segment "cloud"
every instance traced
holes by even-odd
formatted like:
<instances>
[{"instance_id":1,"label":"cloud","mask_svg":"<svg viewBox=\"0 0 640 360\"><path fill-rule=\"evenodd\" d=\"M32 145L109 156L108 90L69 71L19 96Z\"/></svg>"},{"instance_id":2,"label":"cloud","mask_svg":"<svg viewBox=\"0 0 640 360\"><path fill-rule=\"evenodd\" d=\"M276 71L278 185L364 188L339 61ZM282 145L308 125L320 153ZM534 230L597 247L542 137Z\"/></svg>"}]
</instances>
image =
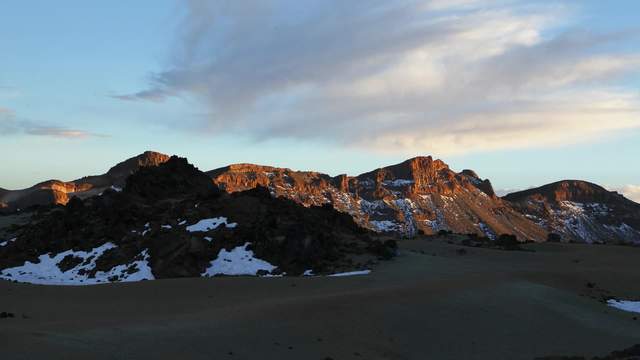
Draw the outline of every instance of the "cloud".
<instances>
[{"instance_id":1,"label":"cloud","mask_svg":"<svg viewBox=\"0 0 640 360\"><path fill-rule=\"evenodd\" d=\"M70 139L83 139L91 137L106 137L106 135L92 133L80 130L58 127L49 127L37 126L35 127L30 127L25 129L25 133L30 135L41 136L45 136L61 138Z\"/></svg>"},{"instance_id":2,"label":"cloud","mask_svg":"<svg viewBox=\"0 0 640 360\"><path fill-rule=\"evenodd\" d=\"M247 135L257 140L280 138L322 141L347 147L371 148L376 150L446 154L510 148L556 146L595 140L627 129L640 127L640 95L618 81L640 70L640 54L614 50L638 36L631 31L602 34L572 28L572 10L561 5L515 1L460 0L452 1L320 0L301 3L294 0L246 2L190 0L180 23L179 40L173 49L172 66L151 76L150 87L136 93L115 96L122 100L160 102L175 96L196 97L210 112L201 125L205 131Z\"/></svg>"},{"instance_id":3,"label":"cloud","mask_svg":"<svg viewBox=\"0 0 640 360\"><path fill-rule=\"evenodd\" d=\"M23 134L35 136L43 136L67 139L83 139L91 137L106 137L106 135L88 132L86 131L63 127L38 124L28 120L18 119L13 111L9 109L0 107L0 135L8 135Z\"/></svg>"},{"instance_id":4,"label":"cloud","mask_svg":"<svg viewBox=\"0 0 640 360\"><path fill-rule=\"evenodd\" d=\"M621 193L626 197L638 203L640 203L640 185L626 185L621 187L612 189Z\"/></svg>"},{"instance_id":5,"label":"cloud","mask_svg":"<svg viewBox=\"0 0 640 360\"><path fill-rule=\"evenodd\" d=\"M133 94L125 95L111 95L111 97L117 99L125 101L133 101L142 100L154 102L162 102L167 99L171 95L160 89L153 89L151 90L147 90L138 92Z\"/></svg>"}]
</instances>

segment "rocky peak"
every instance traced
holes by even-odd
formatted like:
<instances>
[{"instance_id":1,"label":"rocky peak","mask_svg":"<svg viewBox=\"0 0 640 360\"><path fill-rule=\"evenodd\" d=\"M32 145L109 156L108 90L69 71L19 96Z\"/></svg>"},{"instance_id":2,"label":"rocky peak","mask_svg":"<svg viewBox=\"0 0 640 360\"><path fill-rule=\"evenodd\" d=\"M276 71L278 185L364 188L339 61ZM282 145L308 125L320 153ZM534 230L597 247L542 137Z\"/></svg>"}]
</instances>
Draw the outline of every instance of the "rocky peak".
<instances>
[{"instance_id":1,"label":"rocky peak","mask_svg":"<svg viewBox=\"0 0 640 360\"><path fill-rule=\"evenodd\" d=\"M287 174L291 172L289 169L245 163L233 164L224 167L209 171L206 174L222 189L228 192L234 192L252 189L258 186L266 187L270 184L270 179L277 175L282 176L288 176Z\"/></svg>"},{"instance_id":2,"label":"rocky peak","mask_svg":"<svg viewBox=\"0 0 640 360\"><path fill-rule=\"evenodd\" d=\"M173 156L166 161L156 166L151 166L143 167L127 178L124 190L126 194L135 194L145 198L158 200L170 198L177 195L192 194L209 194L217 191L217 187L212 182L209 176L199 170L184 158Z\"/></svg>"},{"instance_id":3,"label":"rocky peak","mask_svg":"<svg viewBox=\"0 0 640 360\"><path fill-rule=\"evenodd\" d=\"M113 179L124 181L125 178L141 168L152 166L157 166L169 160L170 156L160 153L152 151L145 151L144 153L121 162L109 169L106 175Z\"/></svg>"},{"instance_id":4,"label":"rocky peak","mask_svg":"<svg viewBox=\"0 0 640 360\"><path fill-rule=\"evenodd\" d=\"M435 179L440 176L441 173L449 170L449 166L440 160L435 160L430 156L424 157L417 157L410 159L398 164L380 168L370 172L359 175L358 178L363 178L374 179L380 181L402 179L410 180L431 179Z\"/></svg>"},{"instance_id":5,"label":"rocky peak","mask_svg":"<svg viewBox=\"0 0 640 360\"><path fill-rule=\"evenodd\" d=\"M478 188L490 196L494 196L493 188L487 180L481 180L473 170L465 170L459 174L452 171L446 163L438 159L434 160L431 156L424 156L410 159L398 164L378 169L361 175L356 178L365 183L370 182L375 182L377 196L381 196L385 187L404 187L409 194L431 194L435 193L449 195L465 189L471 190Z\"/></svg>"},{"instance_id":6,"label":"rocky peak","mask_svg":"<svg viewBox=\"0 0 640 360\"><path fill-rule=\"evenodd\" d=\"M564 201L568 201L580 203L592 203L596 202L603 203L614 201L629 201L618 193L609 191L598 185L584 181L576 180L564 180L535 188L509 194L504 197L507 201L518 201L528 197L534 197L540 200L552 201L556 203Z\"/></svg>"},{"instance_id":7,"label":"rocky peak","mask_svg":"<svg viewBox=\"0 0 640 360\"><path fill-rule=\"evenodd\" d=\"M468 177L476 179L481 180L480 178L475 171L468 169L463 169L460 174L464 175Z\"/></svg>"},{"instance_id":8,"label":"rocky peak","mask_svg":"<svg viewBox=\"0 0 640 360\"><path fill-rule=\"evenodd\" d=\"M340 174L332 179L333 184L339 191L344 192L350 192L350 183L354 183L350 180L353 179L345 174Z\"/></svg>"}]
</instances>

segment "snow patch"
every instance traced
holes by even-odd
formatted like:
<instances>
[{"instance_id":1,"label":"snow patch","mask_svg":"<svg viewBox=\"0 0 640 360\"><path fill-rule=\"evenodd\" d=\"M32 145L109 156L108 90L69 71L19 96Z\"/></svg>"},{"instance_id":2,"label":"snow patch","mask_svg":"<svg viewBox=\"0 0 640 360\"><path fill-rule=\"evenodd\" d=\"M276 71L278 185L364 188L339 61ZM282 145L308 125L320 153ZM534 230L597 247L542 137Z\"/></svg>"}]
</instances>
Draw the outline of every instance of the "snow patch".
<instances>
[{"instance_id":1,"label":"snow patch","mask_svg":"<svg viewBox=\"0 0 640 360\"><path fill-rule=\"evenodd\" d=\"M379 200L369 201L362 199L358 200L358 204L362 212L372 215L373 214L379 213L377 210L383 209L387 207L387 206L383 201Z\"/></svg>"},{"instance_id":2,"label":"snow patch","mask_svg":"<svg viewBox=\"0 0 640 360\"><path fill-rule=\"evenodd\" d=\"M375 183L373 179L372 179L366 178L368 179L360 180L358 184L364 188L370 189L375 187Z\"/></svg>"},{"instance_id":3,"label":"snow patch","mask_svg":"<svg viewBox=\"0 0 640 360\"><path fill-rule=\"evenodd\" d=\"M143 236L150 231L150 223L148 222L144 225L144 229L145 228L141 234Z\"/></svg>"},{"instance_id":4,"label":"snow patch","mask_svg":"<svg viewBox=\"0 0 640 360\"><path fill-rule=\"evenodd\" d=\"M109 189L111 189L116 192L121 192L124 190L121 188L113 185L109 187L111 188Z\"/></svg>"},{"instance_id":5,"label":"snow patch","mask_svg":"<svg viewBox=\"0 0 640 360\"><path fill-rule=\"evenodd\" d=\"M430 226L433 231L437 233L441 230L448 230L448 227L445 220L445 217L441 209L436 208L434 211L436 216L435 219L431 220L424 220L425 225Z\"/></svg>"},{"instance_id":6,"label":"snow patch","mask_svg":"<svg viewBox=\"0 0 640 360\"><path fill-rule=\"evenodd\" d=\"M383 185L386 186L399 187L414 184L414 180L406 179L395 179L393 180L387 180L383 181Z\"/></svg>"},{"instance_id":7,"label":"snow patch","mask_svg":"<svg viewBox=\"0 0 640 360\"><path fill-rule=\"evenodd\" d=\"M129 264L117 265L107 272L96 272L96 278L102 278L107 279L115 277L121 282L133 282L145 280L154 280L155 278L149 265L149 259L150 257L146 248L145 250L140 253L137 258L141 258L141 260L137 260ZM129 269L137 269L137 271L129 272Z\"/></svg>"},{"instance_id":8,"label":"snow patch","mask_svg":"<svg viewBox=\"0 0 640 360\"><path fill-rule=\"evenodd\" d=\"M199 221L195 224L186 227L186 230L190 232L205 232L214 229L218 228L220 225L224 224L226 228L235 228L237 225L237 223L228 223L228 219L225 217L219 217L215 218L204 219Z\"/></svg>"},{"instance_id":9,"label":"snow patch","mask_svg":"<svg viewBox=\"0 0 640 360\"><path fill-rule=\"evenodd\" d=\"M337 277L352 276L363 275L367 275L371 273L371 270L361 270L359 271L355 271L339 273L328 275L330 277Z\"/></svg>"},{"instance_id":10,"label":"snow patch","mask_svg":"<svg viewBox=\"0 0 640 360\"><path fill-rule=\"evenodd\" d=\"M392 232L397 231L402 227L398 224L392 221L386 220L371 220L370 223L372 225L374 230L380 232Z\"/></svg>"},{"instance_id":11,"label":"snow patch","mask_svg":"<svg viewBox=\"0 0 640 360\"><path fill-rule=\"evenodd\" d=\"M478 226L485 235L485 236L491 240L495 240L496 239L496 235L495 234L491 229L491 228L484 223L479 221Z\"/></svg>"},{"instance_id":12,"label":"snow patch","mask_svg":"<svg viewBox=\"0 0 640 360\"><path fill-rule=\"evenodd\" d=\"M216 259L211 262L210 265L202 275L203 276L228 275L257 275L258 271L263 270L270 272L274 270L276 266L255 257L253 251L246 249L251 244L248 242L241 246L236 247L230 251L223 249L221 249Z\"/></svg>"},{"instance_id":13,"label":"snow patch","mask_svg":"<svg viewBox=\"0 0 640 360\"><path fill-rule=\"evenodd\" d=\"M105 272L96 272L94 277L90 278L89 273L95 269L96 261L107 251L117 246L109 242L87 252L68 250L53 256L46 254L39 256L39 263L26 262L21 266L5 269L0 272L0 278L36 284L53 285L88 285L111 282L114 277L119 281L131 281L150 280L155 279L148 264L149 255L146 249L137 257L141 259L128 264L118 265ZM80 264L71 269L63 271L59 268L59 264L66 256L72 256L81 260Z\"/></svg>"},{"instance_id":14,"label":"snow patch","mask_svg":"<svg viewBox=\"0 0 640 360\"><path fill-rule=\"evenodd\" d=\"M10 243L14 242L18 239L17 238L13 238L9 240L7 240L5 241L0 243L0 247L3 247L9 244Z\"/></svg>"},{"instance_id":15,"label":"snow patch","mask_svg":"<svg viewBox=\"0 0 640 360\"><path fill-rule=\"evenodd\" d=\"M614 300L607 300L607 304L612 307L616 308L620 310L631 312L640 313L640 301L634 301Z\"/></svg>"}]
</instances>

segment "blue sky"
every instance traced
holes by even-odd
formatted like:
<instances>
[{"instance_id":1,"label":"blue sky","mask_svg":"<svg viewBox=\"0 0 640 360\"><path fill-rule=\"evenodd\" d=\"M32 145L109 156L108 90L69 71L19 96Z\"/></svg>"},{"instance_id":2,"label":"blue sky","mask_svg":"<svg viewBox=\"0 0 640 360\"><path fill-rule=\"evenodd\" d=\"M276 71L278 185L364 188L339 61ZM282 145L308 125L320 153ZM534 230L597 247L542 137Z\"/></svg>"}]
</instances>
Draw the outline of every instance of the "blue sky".
<instances>
[{"instance_id":1,"label":"blue sky","mask_svg":"<svg viewBox=\"0 0 640 360\"><path fill-rule=\"evenodd\" d=\"M186 156L204 171L235 162L249 162L328 172L356 174L414 156L433 154L457 169L472 168L500 189L519 189L567 178L585 179L614 188L640 184L640 92L639 3L635 1L540 2L465 0L401 1L390 4L384 1L269 1L251 2L154 0L133 2L27 1L5 3L0 14L0 92L0 187L16 190L53 177L66 180L103 172L115 163L149 149Z\"/></svg>"}]
</instances>

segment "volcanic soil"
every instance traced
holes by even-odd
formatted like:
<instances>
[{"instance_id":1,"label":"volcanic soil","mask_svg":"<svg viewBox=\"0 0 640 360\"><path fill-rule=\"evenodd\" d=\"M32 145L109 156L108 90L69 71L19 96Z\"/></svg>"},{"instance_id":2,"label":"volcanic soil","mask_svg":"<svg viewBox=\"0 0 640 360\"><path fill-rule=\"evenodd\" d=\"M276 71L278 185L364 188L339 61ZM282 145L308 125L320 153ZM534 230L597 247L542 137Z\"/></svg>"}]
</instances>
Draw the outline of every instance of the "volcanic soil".
<instances>
[{"instance_id":1,"label":"volcanic soil","mask_svg":"<svg viewBox=\"0 0 640 360\"><path fill-rule=\"evenodd\" d=\"M0 319L0 356L3 360L24 359L318 359L531 359L546 356L600 356L640 343L640 315L608 307L603 301L611 297L637 300L640 296L640 248L602 245L552 244L530 244L523 247L528 251L509 251L458 246L438 237L400 241L399 256L388 262L382 262L368 275L344 277L304 277L266 278L244 277L188 278L88 286L45 286L0 282L0 310L15 316Z\"/></svg>"}]
</instances>

